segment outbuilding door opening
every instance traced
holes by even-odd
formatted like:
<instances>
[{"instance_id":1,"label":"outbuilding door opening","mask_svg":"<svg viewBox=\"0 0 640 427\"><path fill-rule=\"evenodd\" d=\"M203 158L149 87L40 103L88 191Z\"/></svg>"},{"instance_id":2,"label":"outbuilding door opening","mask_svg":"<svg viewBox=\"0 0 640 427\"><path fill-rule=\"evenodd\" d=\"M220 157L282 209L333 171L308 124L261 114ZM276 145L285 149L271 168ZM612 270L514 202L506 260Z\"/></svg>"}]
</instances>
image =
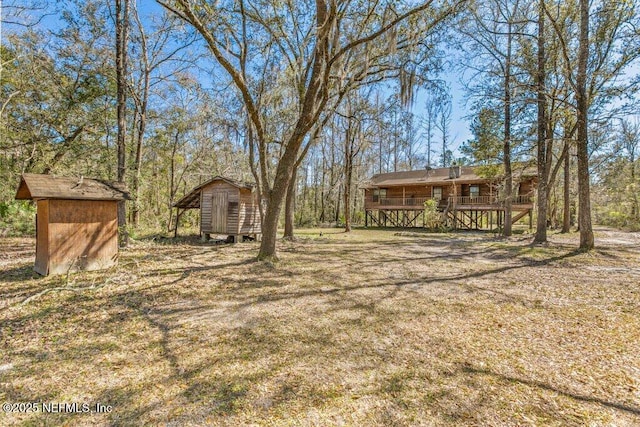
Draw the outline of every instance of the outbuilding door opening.
<instances>
[{"instance_id":1,"label":"outbuilding door opening","mask_svg":"<svg viewBox=\"0 0 640 427\"><path fill-rule=\"evenodd\" d=\"M220 192L212 194L212 233L218 233L223 234L227 233L227 223L228 193L224 192Z\"/></svg>"}]
</instances>

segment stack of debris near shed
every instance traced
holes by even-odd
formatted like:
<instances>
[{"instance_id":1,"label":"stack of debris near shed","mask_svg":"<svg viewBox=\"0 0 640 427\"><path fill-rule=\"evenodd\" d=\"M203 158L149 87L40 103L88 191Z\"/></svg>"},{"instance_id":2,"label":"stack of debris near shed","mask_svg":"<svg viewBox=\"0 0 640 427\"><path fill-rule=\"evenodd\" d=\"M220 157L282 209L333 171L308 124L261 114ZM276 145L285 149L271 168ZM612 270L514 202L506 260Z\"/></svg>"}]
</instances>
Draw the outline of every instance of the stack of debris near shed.
<instances>
[{"instance_id":1,"label":"stack of debris near shed","mask_svg":"<svg viewBox=\"0 0 640 427\"><path fill-rule=\"evenodd\" d=\"M36 250L35 271L42 275L66 273L70 271L103 269L116 265L118 254L118 233L117 202L130 199L124 184L87 178L74 178L35 174L23 174L16 196L17 200L34 200L37 205L36 226Z\"/></svg>"},{"instance_id":2,"label":"stack of debris near shed","mask_svg":"<svg viewBox=\"0 0 640 427\"><path fill-rule=\"evenodd\" d=\"M200 233L203 238L209 239L211 235L226 235L234 242L242 241L244 237L248 237L259 240L261 235L261 226L259 210L259 199L254 185L237 181L220 176L216 176L210 180L196 187L173 205L178 209L176 225L176 234L180 215L187 209L200 209Z\"/></svg>"}]
</instances>

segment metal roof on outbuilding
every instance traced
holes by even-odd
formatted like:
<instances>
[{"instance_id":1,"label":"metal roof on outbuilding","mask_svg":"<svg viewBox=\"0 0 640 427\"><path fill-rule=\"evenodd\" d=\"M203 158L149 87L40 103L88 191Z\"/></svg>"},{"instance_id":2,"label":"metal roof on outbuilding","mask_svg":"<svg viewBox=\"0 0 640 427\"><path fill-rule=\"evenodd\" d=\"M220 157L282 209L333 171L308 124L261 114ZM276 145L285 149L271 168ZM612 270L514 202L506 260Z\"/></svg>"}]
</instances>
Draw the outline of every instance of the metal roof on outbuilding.
<instances>
[{"instance_id":1,"label":"metal roof on outbuilding","mask_svg":"<svg viewBox=\"0 0 640 427\"><path fill-rule=\"evenodd\" d=\"M15 199L19 200L40 199L92 200L129 200L130 198L125 185L121 183L96 179L65 177L50 175L24 173L21 178L21 181L16 194Z\"/></svg>"}]
</instances>

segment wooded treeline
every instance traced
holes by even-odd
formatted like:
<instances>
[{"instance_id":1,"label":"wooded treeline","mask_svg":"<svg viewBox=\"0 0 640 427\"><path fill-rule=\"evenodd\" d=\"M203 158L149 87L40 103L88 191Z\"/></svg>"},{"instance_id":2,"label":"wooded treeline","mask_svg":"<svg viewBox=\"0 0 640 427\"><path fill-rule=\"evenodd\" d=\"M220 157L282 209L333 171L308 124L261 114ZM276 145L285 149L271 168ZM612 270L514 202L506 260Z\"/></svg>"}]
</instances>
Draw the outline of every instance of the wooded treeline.
<instances>
[{"instance_id":1,"label":"wooded treeline","mask_svg":"<svg viewBox=\"0 0 640 427\"><path fill-rule=\"evenodd\" d=\"M504 175L503 195L511 194L510 170L523 164L537 165L539 177L537 241L545 241L547 226L569 230L592 202L592 216L599 223L639 229L639 176L640 125L637 98L640 45L638 6L632 1L569 2L508 0L401 2L393 1L369 2L233 0L214 2L160 1L152 5L132 0L69 2L63 4L7 2L3 7L0 144L0 213L4 230L17 230L22 207L11 200L20 174L26 172L118 179L118 163L134 198L127 208L128 230L171 230L175 220L171 205L192 187L218 174L256 183L264 200L263 223L267 228L260 252L262 258L275 256L275 227L281 225L291 234L293 227L361 223L363 217L361 184L374 173L443 166L453 162L486 165L486 174ZM445 73L456 73L465 85L473 140L453 142L452 111L460 104L443 79ZM128 10L124 33L125 59L124 97L118 97L116 50L117 5ZM125 134L118 151L118 105L122 106ZM587 250L592 244L586 234L581 244ZM194 224L196 215L185 215L183 221ZM582 233L591 225L580 222Z\"/></svg>"}]
</instances>

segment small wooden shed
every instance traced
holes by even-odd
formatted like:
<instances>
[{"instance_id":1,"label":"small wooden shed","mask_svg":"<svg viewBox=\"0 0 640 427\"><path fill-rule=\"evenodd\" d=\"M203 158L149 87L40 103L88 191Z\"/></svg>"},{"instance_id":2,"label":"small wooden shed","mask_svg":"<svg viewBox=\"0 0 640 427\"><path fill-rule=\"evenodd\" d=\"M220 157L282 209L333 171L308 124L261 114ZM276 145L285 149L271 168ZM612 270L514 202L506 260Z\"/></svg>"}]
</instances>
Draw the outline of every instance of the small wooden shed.
<instances>
[{"instance_id":1,"label":"small wooden shed","mask_svg":"<svg viewBox=\"0 0 640 427\"><path fill-rule=\"evenodd\" d=\"M65 273L69 271L105 269L116 264L118 252L118 235L117 202L130 198L123 184L86 178L74 178L35 174L23 174L15 198L19 200L34 200L37 205L36 224L36 250L35 271L42 275Z\"/></svg>"},{"instance_id":2,"label":"small wooden shed","mask_svg":"<svg viewBox=\"0 0 640 427\"><path fill-rule=\"evenodd\" d=\"M207 239L213 234L232 236L234 242L241 241L244 235L259 239L261 234L261 228L258 197L253 184L245 183L219 176L212 179L196 187L174 205L178 210L178 218L185 209L200 209L200 234Z\"/></svg>"}]
</instances>

